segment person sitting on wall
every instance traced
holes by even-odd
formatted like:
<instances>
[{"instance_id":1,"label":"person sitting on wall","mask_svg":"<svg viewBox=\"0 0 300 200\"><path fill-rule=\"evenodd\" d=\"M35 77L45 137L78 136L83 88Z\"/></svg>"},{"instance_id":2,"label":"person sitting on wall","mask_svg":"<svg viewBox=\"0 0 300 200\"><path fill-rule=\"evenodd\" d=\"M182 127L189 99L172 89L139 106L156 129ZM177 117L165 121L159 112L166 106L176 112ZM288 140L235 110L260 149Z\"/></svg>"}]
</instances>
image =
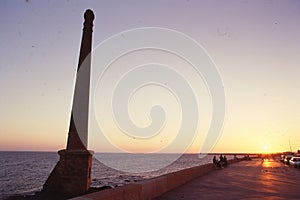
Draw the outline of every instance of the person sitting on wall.
<instances>
[{"instance_id":1,"label":"person sitting on wall","mask_svg":"<svg viewBox=\"0 0 300 200\"><path fill-rule=\"evenodd\" d=\"M221 164L220 163L216 158L216 156L214 156L213 159L213 164L214 164L216 169L219 168L221 168Z\"/></svg>"},{"instance_id":2,"label":"person sitting on wall","mask_svg":"<svg viewBox=\"0 0 300 200\"><path fill-rule=\"evenodd\" d=\"M224 159L221 153L220 158L220 162L223 163L224 162L223 158Z\"/></svg>"}]
</instances>

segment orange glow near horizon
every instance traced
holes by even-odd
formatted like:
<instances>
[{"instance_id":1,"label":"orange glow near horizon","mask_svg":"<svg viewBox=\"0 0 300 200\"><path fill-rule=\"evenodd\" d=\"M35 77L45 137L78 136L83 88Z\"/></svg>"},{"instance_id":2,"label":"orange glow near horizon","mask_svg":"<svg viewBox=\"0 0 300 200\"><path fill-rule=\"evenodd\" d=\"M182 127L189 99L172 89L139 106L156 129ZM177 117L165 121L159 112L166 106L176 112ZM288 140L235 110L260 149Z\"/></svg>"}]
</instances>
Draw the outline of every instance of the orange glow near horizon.
<instances>
[{"instance_id":1,"label":"orange glow near horizon","mask_svg":"<svg viewBox=\"0 0 300 200\"><path fill-rule=\"evenodd\" d=\"M269 147L266 143L264 146L264 153L269 153Z\"/></svg>"}]
</instances>

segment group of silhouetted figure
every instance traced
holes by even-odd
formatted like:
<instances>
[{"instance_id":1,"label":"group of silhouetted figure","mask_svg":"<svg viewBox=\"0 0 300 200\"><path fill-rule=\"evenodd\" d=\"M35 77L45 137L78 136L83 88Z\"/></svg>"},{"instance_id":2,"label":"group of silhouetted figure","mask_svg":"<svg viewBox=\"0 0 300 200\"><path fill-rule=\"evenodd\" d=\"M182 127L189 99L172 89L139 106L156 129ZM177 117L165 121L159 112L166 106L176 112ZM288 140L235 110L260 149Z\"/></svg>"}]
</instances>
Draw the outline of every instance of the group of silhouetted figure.
<instances>
[{"instance_id":1,"label":"group of silhouetted figure","mask_svg":"<svg viewBox=\"0 0 300 200\"><path fill-rule=\"evenodd\" d=\"M218 168L221 169L223 167L227 167L228 163L227 158L228 157L220 155L219 160L218 160L215 155L213 158L213 163L218 170Z\"/></svg>"}]
</instances>

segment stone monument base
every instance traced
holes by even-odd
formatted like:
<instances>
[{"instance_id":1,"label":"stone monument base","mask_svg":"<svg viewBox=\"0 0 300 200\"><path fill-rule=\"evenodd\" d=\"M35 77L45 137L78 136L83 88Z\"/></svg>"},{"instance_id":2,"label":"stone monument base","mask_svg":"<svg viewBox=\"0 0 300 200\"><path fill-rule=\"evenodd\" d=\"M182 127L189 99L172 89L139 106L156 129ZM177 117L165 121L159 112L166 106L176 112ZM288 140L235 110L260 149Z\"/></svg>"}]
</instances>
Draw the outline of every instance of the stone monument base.
<instances>
[{"instance_id":1,"label":"stone monument base","mask_svg":"<svg viewBox=\"0 0 300 200\"><path fill-rule=\"evenodd\" d=\"M44 184L42 192L51 194L59 194L65 196L73 196L80 195L85 193L89 190L91 181L91 174L92 158L93 152L86 150L61 150L57 152L60 156L60 159Z\"/></svg>"}]
</instances>

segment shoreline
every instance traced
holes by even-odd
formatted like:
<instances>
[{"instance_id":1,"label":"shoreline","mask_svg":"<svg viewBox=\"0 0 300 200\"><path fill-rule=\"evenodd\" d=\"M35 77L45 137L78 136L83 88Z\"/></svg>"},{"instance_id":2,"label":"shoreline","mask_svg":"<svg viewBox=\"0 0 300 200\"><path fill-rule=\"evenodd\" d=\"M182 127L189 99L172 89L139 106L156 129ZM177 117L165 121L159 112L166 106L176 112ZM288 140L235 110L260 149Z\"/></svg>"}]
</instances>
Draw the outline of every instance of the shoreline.
<instances>
[{"instance_id":1,"label":"shoreline","mask_svg":"<svg viewBox=\"0 0 300 200\"><path fill-rule=\"evenodd\" d=\"M179 172L180 171L189 169L195 167L200 167L207 164L211 163L213 161L208 158L207 157L206 162L196 165L193 165L198 162L197 160L195 163L195 159L192 163L192 166L190 162L185 159L178 162L177 164L174 162L172 167L161 170L155 172L147 173L125 174L127 173L121 174L119 174L114 177L113 178L108 176L107 178L104 176L97 178L93 180L97 183L91 186L91 190L95 191L100 190L103 188L107 189L108 188L117 188L125 186L131 184L142 183L140 182L151 180L151 179L170 174ZM39 190L31 190L28 192L13 194L1 195L2 197L0 199L24 199L25 196L28 200L28 198L40 193L41 189ZM100 169L98 172L102 172L101 171L101 168L97 168L100 166L96 166L95 165L96 169ZM188 155L195 155L193 154L184 154L181 156ZM187 164L185 168L184 166ZM151 176L148 175L151 174ZM113 183L118 183L116 184Z\"/></svg>"},{"instance_id":2,"label":"shoreline","mask_svg":"<svg viewBox=\"0 0 300 200\"><path fill-rule=\"evenodd\" d=\"M143 180L133 181L129 180L128 183L126 180L123 185L119 186L113 187L109 185L105 185L100 187L91 187L90 191L87 193L82 195L90 194L94 193L98 191L101 191L109 189L116 189L126 187L129 185L137 185L142 184L145 182L152 182L152 181L161 177L169 176L171 174L177 174L182 172L183 171L188 171L194 168L202 168L205 166L211 166L209 167L210 169L212 165L213 166L211 163L207 163L209 164L204 164L175 171L168 173L167 173L153 177L142 179ZM47 199L47 195L41 194L41 191L33 191L31 192L13 195L8 196L3 199L7 200L31 200ZM55 195L51 197L50 196L50 200L52 198L59 199L59 195ZM233 161L231 160L229 160L229 163ZM60 199L67 199L64 197Z\"/></svg>"}]
</instances>

